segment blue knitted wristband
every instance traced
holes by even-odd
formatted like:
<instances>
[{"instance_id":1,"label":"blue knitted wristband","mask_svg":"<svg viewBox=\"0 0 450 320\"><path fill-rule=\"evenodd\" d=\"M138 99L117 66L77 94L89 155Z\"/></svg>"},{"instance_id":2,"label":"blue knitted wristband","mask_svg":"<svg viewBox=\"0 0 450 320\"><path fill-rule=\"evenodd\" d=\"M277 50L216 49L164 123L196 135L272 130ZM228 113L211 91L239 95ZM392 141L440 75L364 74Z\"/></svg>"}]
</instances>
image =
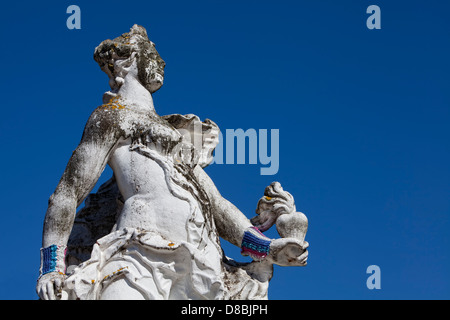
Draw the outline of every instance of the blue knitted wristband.
<instances>
[{"instance_id":1,"label":"blue knitted wristband","mask_svg":"<svg viewBox=\"0 0 450 320\"><path fill-rule=\"evenodd\" d=\"M51 245L51 246L45 248L41 248L41 259L40 276L52 272L58 272L64 275L66 270L65 259L67 249L66 246Z\"/></svg>"},{"instance_id":2,"label":"blue knitted wristband","mask_svg":"<svg viewBox=\"0 0 450 320\"><path fill-rule=\"evenodd\" d=\"M250 227L245 231L241 246L241 254L246 255L250 255L255 261L260 261L266 257L269 252L270 245L272 240L265 236L255 227Z\"/></svg>"}]
</instances>

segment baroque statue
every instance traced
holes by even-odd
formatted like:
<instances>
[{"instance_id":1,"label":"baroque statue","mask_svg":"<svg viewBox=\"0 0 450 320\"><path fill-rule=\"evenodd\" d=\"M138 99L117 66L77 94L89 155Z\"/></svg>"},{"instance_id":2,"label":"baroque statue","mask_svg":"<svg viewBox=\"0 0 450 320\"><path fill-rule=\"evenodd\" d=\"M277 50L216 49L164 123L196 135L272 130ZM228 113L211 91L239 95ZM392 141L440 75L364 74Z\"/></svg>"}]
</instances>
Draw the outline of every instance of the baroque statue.
<instances>
[{"instance_id":1,"label":"baroque statue","mask_svg":"<svg viewBox=\"0 0 450 320\"><path fill-rule=\"evenodd\" d=\"M40 299L267 299L268 284L273 274L273 264L284 266L306 266L308 243L304 240L307 228L306 215L296 211L293 197L277 181L266 187L256 206L256 217L249 219L229 201L223 198L204 168L212 162L214 149L218 143L219 129L216 123L208 119L202 121L193 114L160 116L155 111L152 96L163 84L165 62L159 55L143 27L135 25L128 32L112 40L105 40L95 49L94 58L108 76L111 89L103 95L103 104L95 109L87 121L80 143L72 155L54 192L50 197L44 221L39 276L36 289ZM244 263L227 258L220 245L221 238L240 248L243 255L249 255L253 261ZM115 174L95 192L90 193L108 164ZM280 238L270 239L262 233L275 224ZM84 207L76 211L85 199Z\"/></svg>"}]
</instances>

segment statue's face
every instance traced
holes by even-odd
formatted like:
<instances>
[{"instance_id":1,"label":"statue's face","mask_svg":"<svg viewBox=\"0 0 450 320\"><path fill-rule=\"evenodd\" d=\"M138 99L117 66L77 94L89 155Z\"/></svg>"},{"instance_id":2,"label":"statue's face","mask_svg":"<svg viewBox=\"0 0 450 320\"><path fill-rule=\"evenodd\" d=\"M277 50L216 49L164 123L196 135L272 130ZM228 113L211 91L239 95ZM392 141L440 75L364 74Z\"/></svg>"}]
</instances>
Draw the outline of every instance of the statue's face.
<instances>
[{"instance_id":1,"label":"statue's face","mask_svg":"<svg viewBox=\"0 0 450 320\"><path fill-rule=\"evenodd\" d=\"M129 67L135 64L137 68L137 77L139 81L149 92L153 93L159 89L163 84L165 63L160 56L155 47L154 43L148 39L145 28L135 25L130 31L113 40L105 40L97 47L94 54L94 58L99 64L103 71L107 73L110 78L110 84L112 89L118 89L122 83L116 79L124 79L125 75L131 70Z\"/></svg>"},{"instance_id":2,"label":"statue's face","mask_svg":"<svg viewBox=\"0 0 450 320\"><path fill-rule=\"evenodd\" d=\"M164 75L165 62L160 56L156 49L154 44L149 41L141 50L137 56L137 62L138 78L141 83L146 89L152 93L156 91L163 85Z\"/></svg>"}]
</instances>

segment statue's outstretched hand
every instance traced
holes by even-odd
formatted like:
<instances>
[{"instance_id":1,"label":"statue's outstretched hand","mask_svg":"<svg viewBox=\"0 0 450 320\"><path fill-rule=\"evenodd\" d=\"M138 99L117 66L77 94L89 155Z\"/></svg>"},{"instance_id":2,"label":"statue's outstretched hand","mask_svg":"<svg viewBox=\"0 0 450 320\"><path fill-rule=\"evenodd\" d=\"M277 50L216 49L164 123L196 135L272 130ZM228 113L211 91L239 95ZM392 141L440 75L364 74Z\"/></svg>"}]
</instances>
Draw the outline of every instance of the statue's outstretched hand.
<instances>
[{"instance_id":1,"label":"statue's outstretched hand","mask_svg":"<svg viewBox=\"0 0 450 320\"><path fill-rule=\"evenodd\" d=\"M307 241L301 241L295 238L278 238L280 239L275 239L271 242L269 252L267 258L271 260L275 264L282 266L305 266L307 263L308 252L307 249L309 245Z\"/></svg>"},{"instance_id":2,"label":"statue's outstretched hand","mask_svg":"<svg viewBox=\"0 0 450 320\"><path fill-rule=\"evenodd\" d=\"M42 300L55 300L60 299L63 285L65 280L65 275L58 272L51 272L43 275L38 279L36 289L37 293Z\"/></svg>"}]
</instances>

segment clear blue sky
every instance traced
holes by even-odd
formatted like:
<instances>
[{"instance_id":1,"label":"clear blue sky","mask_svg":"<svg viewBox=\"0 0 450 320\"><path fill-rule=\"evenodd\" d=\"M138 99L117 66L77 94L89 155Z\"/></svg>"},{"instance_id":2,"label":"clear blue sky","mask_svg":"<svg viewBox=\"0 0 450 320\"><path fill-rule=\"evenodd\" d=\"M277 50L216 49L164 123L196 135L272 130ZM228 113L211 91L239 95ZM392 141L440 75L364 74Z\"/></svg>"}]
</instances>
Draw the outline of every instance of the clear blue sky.
<instances>
[{"instance_id":1,"label":"clear blue sky","mask_svg":"<svg viewBox=\"0 0 450 320\"><path fill-rule=\"evenodd\" d=\"M103 39L118 37L136 23L145 27L167 65L164 87L153 96L158 114L191 113L214 120L222 129L280 129L280 170L273 176L260 176L261 164L213 165L206 169L224 196L251 218L266 185L278 180L295 197L297 208L309 217L310 228L306 237L310 244L308 265L303 268L276 268L269 290L270 299L450 299L450 170L450 85L450 3L446 1L349 1L313 0L305 1L94 1L10 1L2 4L1 24L2 98L0 123L1 141L1 212L0 299L36 299L35 284L38 273L42 226L48 198L54 190L70 156L80 140L85 121L101 100L103 92L109 89L107 78L92 58L94 49ZM367 290L366 267L377 264L381 270L381 290ZM73 3L81 7L81 30L68 30L66 8ZM381 30L368 30L366 8L373 3L381 8ZM239 258L239 250L226 247L227 254ZM107 169L101 181L107 180L112 172Z\"/></svg>"}]
</instances>

